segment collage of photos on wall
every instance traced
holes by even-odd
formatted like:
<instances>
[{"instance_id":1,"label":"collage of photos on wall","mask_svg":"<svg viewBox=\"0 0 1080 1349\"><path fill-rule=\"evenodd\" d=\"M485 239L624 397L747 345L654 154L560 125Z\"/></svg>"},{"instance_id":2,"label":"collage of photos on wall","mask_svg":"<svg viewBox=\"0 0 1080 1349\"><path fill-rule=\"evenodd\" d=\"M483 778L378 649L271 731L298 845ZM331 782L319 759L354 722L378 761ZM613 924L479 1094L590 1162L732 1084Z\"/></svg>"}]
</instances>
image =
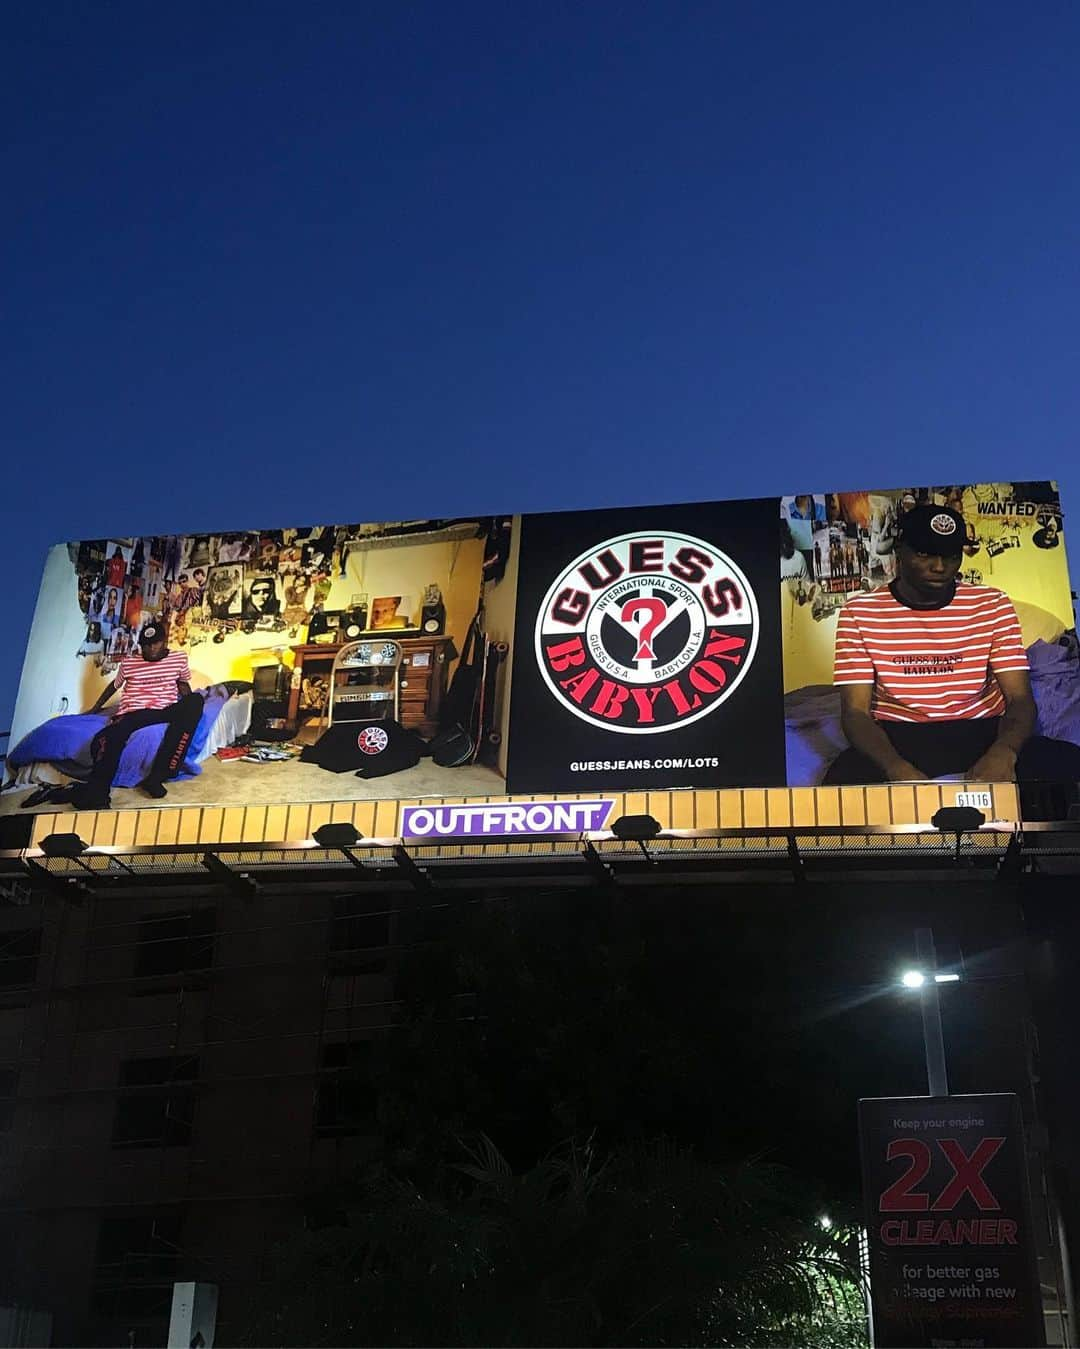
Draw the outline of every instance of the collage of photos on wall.
<instances>
[{"instance_id":1,"label":"collage of photos on wall","mask_svg":"<svg viewBox=\"0 0 1080 1349\"><path fill-rule=\"evenodd\" d=\"M790 786L884 781L881 771L855 750L842 724L843 687L868 689L869 714L887 733L904 762L916 764L916 776L954 780L995 765L987 756L1008 701L1033 699L1034 731L1017 765L1017 776L1075 782L1080 773L1080 668L1060 502L1055 484L1047 482L999 482L869 491L787 495L780 500L780 583L787 777ZM932 573L919 600L920 566Z\"/></svg>"},{"instance_id":2,"label":"collage of photos on wall","mask_svg":"<svg viewBox=\"0 0 1080 1349\"><path fill-rule=\"evenodd\" d=\"M160 803L229 805L362 796L488 794L504 789L503 735L505 664L514 618L510 517L479 517L183 536L119 537L58 546L49 552L20 691L0 810L127 807ZM397 790L382 779L398 776L409 781ZM342 788L343 774L361 779Z\"/></svg>"}]
</instances>

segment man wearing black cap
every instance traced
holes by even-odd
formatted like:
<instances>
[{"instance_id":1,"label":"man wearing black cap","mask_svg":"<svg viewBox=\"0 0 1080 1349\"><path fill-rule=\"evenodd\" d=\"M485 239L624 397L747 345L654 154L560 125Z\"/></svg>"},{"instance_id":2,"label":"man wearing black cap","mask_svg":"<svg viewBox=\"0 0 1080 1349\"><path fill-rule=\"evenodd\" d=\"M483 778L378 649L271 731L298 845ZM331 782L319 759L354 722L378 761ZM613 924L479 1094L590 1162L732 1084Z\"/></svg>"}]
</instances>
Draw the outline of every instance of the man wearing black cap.
<instances>
[{"instance_id":1,"label":"man wearing black cap","mask_svg":"<svg viewBox=\"0 0 1080 1349\"><path fill-rule=\"evenodd\" d=\"M143 628L139 638L140 653L122 659L114 680L103 691L89 712L98 712L117 690L121 694L119 706L111 721L94 738L91 745L93 765L88 781L71 789L70 800L79 809L102 809L110 806L110 789L125 745L133 733L144 727L164 723L167 729L148 776L140 785L146 794L157 799L166 796L165 780L178 772L205 706L202 695L191 691L189 662L185 652L169 652L166 629L154 621Z\"/></svg>"},{"instance_id":2,"label":"man wearing black cap","mask_svg":"<svg viewBox=\"0 0 1080 1349\"><path fill-rule=\"evenodd\" d=\"M852 597L841 609L837 625L834 682L840 689L842 726L850 745L830 766L823 781L828 784L857 784L957 776L980 782L1020 780L1080 781L1080 746L1032 735L1036 714L1019 622L1011 601L998 589L957 582L967 532L962 515L949 507L921 504L903 514L897 554L898 575L890 586Z\"/></svg>"}]
</instances>

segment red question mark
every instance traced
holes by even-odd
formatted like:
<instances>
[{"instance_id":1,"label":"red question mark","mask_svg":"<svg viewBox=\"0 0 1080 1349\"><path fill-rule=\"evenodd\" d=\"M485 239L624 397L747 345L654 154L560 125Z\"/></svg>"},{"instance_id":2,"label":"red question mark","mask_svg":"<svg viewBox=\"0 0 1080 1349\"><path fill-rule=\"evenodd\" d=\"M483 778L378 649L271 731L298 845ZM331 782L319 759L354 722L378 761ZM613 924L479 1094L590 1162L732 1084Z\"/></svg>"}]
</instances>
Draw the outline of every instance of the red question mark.
<instances>
[{"instance_id":1,"label":"red question mark","mask_svg":"<svg viewBox=\"0 0 1080 1349\"><path fill-rule=\"evenodd\" d=\"M641 597L626 601L621 611L620 618L624 625L631 623L638 612L646 611L650 616L641 624L638 635L638 648L634 660L655 660L651 643L652 635L667 615L667 605L658 598Z\"/></svg>"}]
</instances>

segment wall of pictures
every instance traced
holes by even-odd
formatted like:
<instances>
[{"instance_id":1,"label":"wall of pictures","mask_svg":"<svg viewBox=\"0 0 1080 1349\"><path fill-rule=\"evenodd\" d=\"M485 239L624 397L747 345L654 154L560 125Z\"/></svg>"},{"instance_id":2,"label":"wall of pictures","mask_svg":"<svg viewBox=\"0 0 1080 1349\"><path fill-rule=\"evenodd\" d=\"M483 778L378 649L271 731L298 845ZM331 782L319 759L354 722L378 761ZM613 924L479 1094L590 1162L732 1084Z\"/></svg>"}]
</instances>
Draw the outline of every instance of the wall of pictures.
<instances>
[{"instance_id":1,"label":"wall of pictures","mask_svg":"<svg viewBox=\"0 0 1080 1349\"><path fill-rule=\"evenodd\" d=\"M136 651L139 632L151 620L165 620L171 648L188 651L195 688L230 680L250 680L254 666L293 661L292 646L306 641L314 612L321 611L333 625L358 602L367 602L371 624L388 631L414 628L428 587L436 586L446 608L445 630L464 636L478 601L485 539L481 522L457 522L432 543L423 540L440 522L421 521L355 528L331 526L216 535L125 537L63 545L51 550L35 623L49 627L47 646L31 638L30 665L24 673L16 713L16 727L89 706L114 676L121 658Z\"/></svg>"},{"instance_id":2,"label":"wall of pictures","mask_svg":"<svg viewBox=\"0 0 1080 1349\"><path fill-rule=\"evenodd\" d=\"M997 483L785 496L780 501L783 656L785 692L811 685L831 685L837 612L849 595L891 583L896 573L895 542L898 523L906 509L920 502L950 506L964 515L968 536L960 579L1004 590L1016 607L1027 646L1039 639L1051 643L1074 626L1060 504L1057 492L1047 483Z\"/></svg>"}]
</instances>

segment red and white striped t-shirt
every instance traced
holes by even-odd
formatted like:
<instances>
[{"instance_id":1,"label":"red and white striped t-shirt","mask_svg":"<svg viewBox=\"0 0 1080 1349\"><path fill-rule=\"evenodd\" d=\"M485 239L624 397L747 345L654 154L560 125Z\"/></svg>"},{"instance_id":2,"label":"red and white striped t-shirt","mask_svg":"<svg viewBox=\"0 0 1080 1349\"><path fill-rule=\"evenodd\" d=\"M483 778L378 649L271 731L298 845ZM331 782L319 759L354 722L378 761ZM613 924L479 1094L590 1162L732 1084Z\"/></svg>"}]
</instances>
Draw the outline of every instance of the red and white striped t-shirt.
<instances>
[{"instance_id":1,"label":"red and white striped t-shirt","mask_svg":"<svg viewBox=\"0 0 1080 1349\"><path fill-rule=\"evenodd\" d=\"M881 721L925 722L993 717L1003 714L1006 704L994 672L1029 669L1019 623L1012 601L996 588L958 583L952 601L937 609L915 609L897 599L889 587L852 597L840 610L836 636L834 684L838 685L873 684L871 715Z\"/></svg>"},{"instance_id":2,"label":"red and white striped t-shirt","mask_svg":"<svg viewBox=\"0 0 1080 1349\"><path fill-rule=\"evenodd\" d=\"M179 699L178 681L189 683L191 678L188 656L184 651L167 652L159 661L148 661L138 654L121 659L115 683L122 690L119 711L119 715L138 710L163 708L175 703Z\"/></svg>"}]
</instances>

